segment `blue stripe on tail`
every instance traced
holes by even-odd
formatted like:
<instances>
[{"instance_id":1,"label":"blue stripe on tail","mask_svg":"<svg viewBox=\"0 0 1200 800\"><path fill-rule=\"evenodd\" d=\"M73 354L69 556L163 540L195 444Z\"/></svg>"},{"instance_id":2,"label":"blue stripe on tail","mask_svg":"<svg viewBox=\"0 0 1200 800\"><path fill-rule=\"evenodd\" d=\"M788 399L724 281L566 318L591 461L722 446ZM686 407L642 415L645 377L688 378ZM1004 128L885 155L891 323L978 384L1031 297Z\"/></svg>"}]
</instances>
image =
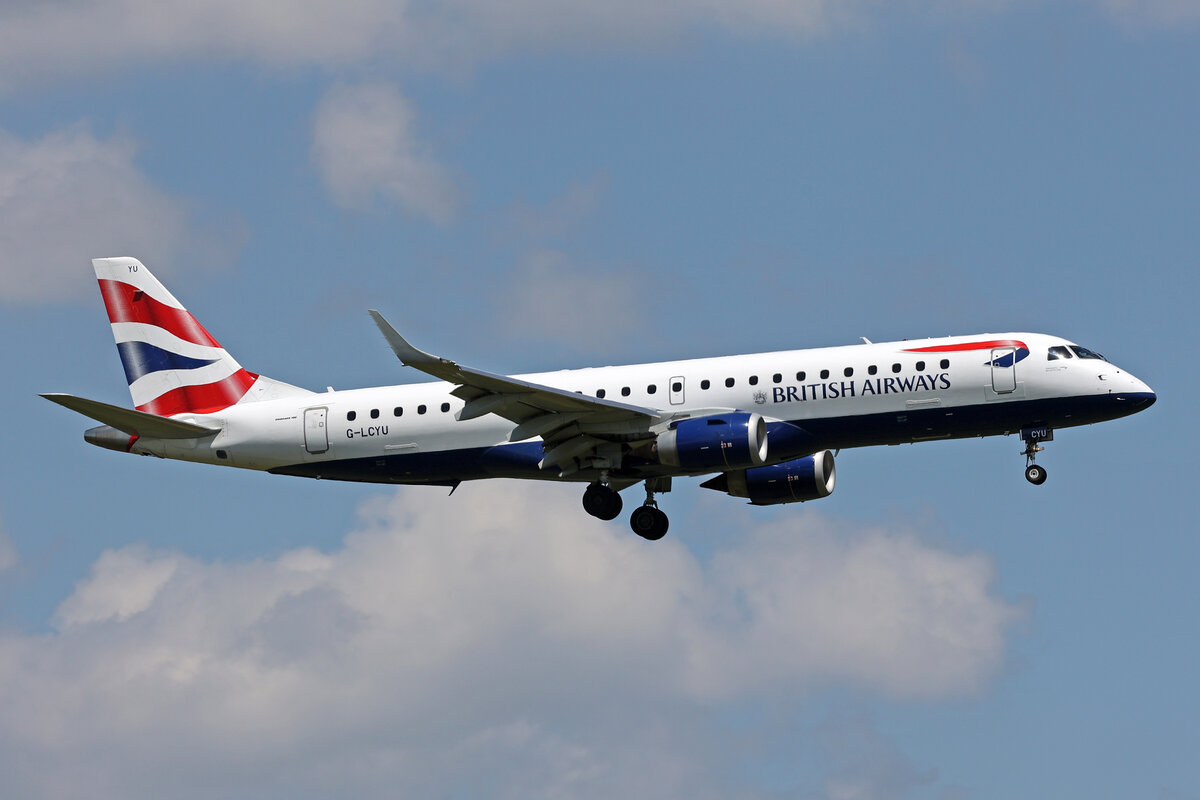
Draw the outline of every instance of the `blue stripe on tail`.
<instances>
[{"instance_id":1,"label":"blue stripe on tail","mask_svg":"<svg viewBox=\"0 0 1200 800\"><path fill-rule=\"evenodd\" d=\"M129 385L146 374L166 370L187 370L199 368L214 363L220 359L197 359L171 352L145 342L131 341L117 344Z\"/></svg>"}]
</instances>

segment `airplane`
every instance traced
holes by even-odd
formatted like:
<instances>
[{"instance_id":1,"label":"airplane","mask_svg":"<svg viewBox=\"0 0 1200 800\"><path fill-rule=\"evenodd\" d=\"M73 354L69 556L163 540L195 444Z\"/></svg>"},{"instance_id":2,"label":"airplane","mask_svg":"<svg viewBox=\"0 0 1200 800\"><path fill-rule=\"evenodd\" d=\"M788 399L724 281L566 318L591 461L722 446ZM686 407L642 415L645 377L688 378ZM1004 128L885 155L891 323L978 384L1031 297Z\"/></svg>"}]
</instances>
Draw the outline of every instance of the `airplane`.
<instances>
[{"instance_id":1,"label":"airplane","mask_svg":"<svg viewBox=\"0 0 1200 800\"><path fill-rule=\"evenodd\" d=\"M622 511L621 491L642 482L647 497L628 520L633 531L649 541L663 538L670 524L654 497L671 490L673 478L709 477L700 485L761 506L808 501L829 496L835 488L835 453L841 449L1017 433L1025 445L1026 479L1038 486L1048 474L1034 459L1056 430L1119 418L1147 409L1158 398L1147 384L1088 349L1058 337L1034 332L986 334L842 346L508 376L475 369L413 347L377 310L367 312L401 363L437 380L432 382L316 393L245 370L135 257L92 260L135 410L58 392L41 396L102 423L84 433L85 442L116 451L319 479L450 487L452 495L461 482L495 477L584 483L583 507L591 516L611 521Z\"/></svg>"}]
</instances>

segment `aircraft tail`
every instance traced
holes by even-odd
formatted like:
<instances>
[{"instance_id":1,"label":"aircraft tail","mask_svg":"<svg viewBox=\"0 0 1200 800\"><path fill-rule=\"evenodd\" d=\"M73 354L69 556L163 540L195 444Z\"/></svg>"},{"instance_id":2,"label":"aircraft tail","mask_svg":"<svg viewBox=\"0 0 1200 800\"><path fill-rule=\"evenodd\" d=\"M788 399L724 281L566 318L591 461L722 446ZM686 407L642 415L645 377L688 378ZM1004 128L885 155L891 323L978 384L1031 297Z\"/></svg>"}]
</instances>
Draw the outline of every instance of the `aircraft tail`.
<instances>
[{"instance_id":1,"label":"aircraft tail","mask_svg":"<svg viewBox=\"0 0 1200 800\"><path fill-rule=\"evenodd\" d=\"M135 407L142 412L167 417L183 413L207 414L217 412L240 402L308 392L245 370L136 258L123 257L92 260Z\"/></svg>"}]
</instances>

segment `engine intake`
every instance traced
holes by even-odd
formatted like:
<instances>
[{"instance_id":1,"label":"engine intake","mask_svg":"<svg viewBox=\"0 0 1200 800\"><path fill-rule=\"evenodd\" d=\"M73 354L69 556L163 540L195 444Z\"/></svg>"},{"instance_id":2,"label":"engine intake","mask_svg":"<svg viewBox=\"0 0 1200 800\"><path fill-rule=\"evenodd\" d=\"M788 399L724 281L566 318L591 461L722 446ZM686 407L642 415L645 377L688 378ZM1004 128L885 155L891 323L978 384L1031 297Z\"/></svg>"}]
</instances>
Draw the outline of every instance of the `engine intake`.
<instances>
[{"instance_id":1,"label":"engine intake","mask_svg":"<svg viewBox=\"0 0 1200 800\"><path fill-rule=\"evenodd\" d=\"M765 463L768 451L767 430L766 422L759 414L739 412L687 419L674 423L671 429L659 435L655 443L658 459L665 465L697 470L726 469L741 467L755 467Z\"/></svg>"},{"instance_id":2,"label":"engine intake","mask_svg":"<svg viewBox=\"0 0 1200 800\"><path fill-rule=\"evenodd\" d=\"M754 505L769 505L808 501L828 496L833 492L835 484L835 466L833 453L826 450L813 455L775 465L730 471L702 483L702 487L725 492L732 496L747 498Z\"/></svg>"}]
</instances>

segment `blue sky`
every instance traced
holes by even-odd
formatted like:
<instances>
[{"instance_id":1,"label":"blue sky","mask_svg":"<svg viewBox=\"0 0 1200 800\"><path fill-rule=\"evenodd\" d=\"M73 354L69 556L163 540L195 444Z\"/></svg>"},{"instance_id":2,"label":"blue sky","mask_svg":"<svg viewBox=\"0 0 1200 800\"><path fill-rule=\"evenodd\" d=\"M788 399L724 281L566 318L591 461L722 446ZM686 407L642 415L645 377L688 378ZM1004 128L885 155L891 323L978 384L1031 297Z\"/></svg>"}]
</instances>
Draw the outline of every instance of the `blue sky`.
<instances>
[{"instance_id":1,"label":"blue sky","mask_svg":"<svg viewBox=\"0 0 1200 800\"><path fill-rule=\"evenodd\" d=\"M17 5L0 11L0 357L8 425L0 485L0 774L12 796L500 797L995 798L1046 796L1199 798L1195 503L1196 379L1186 364L1199 288L1200 8L1194 2L746 3L442 3L236 4L210 0L168 15L146 2ZM1051 478L1039 489L1023 481L1019 442L1003 438L842 452L836 494L816 504L758 509L683 482L663 500L672 533L656 546L583 514L575 487L497 482L443 490L339 485L121 456L83 443L84 420L35 396L61 390L124 405L130 401L88 260L111 255L139 256L248 369L314 389L410 382L364 312L376 306L419 346L485 369L510 372L986 331L1035 330L1066 336L1106 354L1159 392L1150 412L1104 425L1061 431L1041 459Z\"/></svg>"}]
</instances>

